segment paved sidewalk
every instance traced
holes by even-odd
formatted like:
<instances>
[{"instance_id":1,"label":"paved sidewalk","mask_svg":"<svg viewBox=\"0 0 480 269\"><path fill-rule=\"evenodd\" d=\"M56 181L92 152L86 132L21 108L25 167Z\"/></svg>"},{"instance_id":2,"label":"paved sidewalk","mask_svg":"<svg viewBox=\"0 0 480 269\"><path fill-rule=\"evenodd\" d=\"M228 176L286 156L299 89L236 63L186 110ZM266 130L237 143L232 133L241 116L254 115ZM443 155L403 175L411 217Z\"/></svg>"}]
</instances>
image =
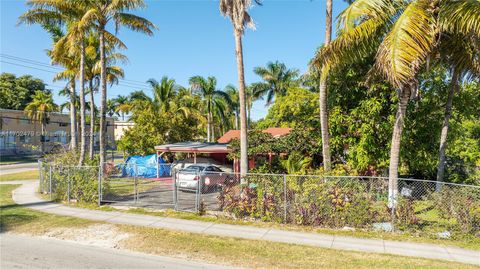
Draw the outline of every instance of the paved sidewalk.
<instances>
[{"instance_id":1,"label":"paved sidewalk","mask_svg":"<svg viewBox=\"0 0 480 269\"><path fill-rule=\"evenodd\" d=\"M469 250L460 248L440 245L402 242L378 239L365 239L304 232L297 232L237 225L219 224L215 223L135 214L116 212L108 212L70 207L42 200L36 196L35 192L38 187L38 181L22 181L23 185L13 191L13 200L18 204L37 210L48 213L111 223L132 225L175 230L212 235L287 243L343 250L348 250L389 254L444 260L480 265L480 251Z\"/></svg>"}]
</instances>

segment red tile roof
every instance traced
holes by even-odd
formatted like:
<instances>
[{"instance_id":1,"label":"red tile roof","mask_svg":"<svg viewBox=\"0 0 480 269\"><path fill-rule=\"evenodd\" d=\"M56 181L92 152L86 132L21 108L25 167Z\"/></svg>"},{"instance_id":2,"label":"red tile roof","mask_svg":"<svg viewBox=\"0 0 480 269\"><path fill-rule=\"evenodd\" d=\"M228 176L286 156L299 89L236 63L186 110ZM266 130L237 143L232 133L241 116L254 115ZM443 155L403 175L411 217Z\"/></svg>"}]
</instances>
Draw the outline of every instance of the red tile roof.
<instances>
[{"instance_id":1,"label":"red tile roof","mask_svg":"<svg viewBox=\"0 0 480 269\"><path fill-rule=\"evenodd\" d=\"M216 141L219 143L229 143L231 140L240 138L240 130L230 130L227 132L221 137ZM271 134L272 136L276 138L287 134L291 132L292 128L269 128L262 131L262 132Z\"/></svg>"}]
</instances>

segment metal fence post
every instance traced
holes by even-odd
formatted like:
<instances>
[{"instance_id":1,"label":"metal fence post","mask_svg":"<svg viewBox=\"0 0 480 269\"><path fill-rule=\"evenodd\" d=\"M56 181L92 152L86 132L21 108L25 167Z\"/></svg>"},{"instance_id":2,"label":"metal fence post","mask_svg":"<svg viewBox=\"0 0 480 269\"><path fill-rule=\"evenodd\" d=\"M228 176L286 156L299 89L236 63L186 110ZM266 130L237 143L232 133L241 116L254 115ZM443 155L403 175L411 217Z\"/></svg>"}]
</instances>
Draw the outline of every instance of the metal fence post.
<instances>
[{"instance_id":1,"label":"metal fence post","mask_svg":"<svg viewBox=\"0 0 480 269\"><path fill-rule=\"evenodd\" d=\"M100 164L98 168L98 206L101 206L102 196L102 172L103 174L102 164Z\"/></svg>"},{"instance_id":2,"label":"metal fence post","mask_svg":"<svg viewBox=\"0 0 480 269\"><path fill-rule=\"evenodd\" d=\"M71 181L70 174L70 169L72 168L68 168L67 175L67 201L69 205L70 203L70 190L71 186L70 179Z\"/></svg>"},{"instance_id":3,"label":"metal fence post","mask_svg":"<svg viewBox=\"0 0 480 269\"><path fill-rule=\"evenodd\" d=\"M134 200L135 205L137 202L137 166L138 165L134 164L134 198L133 196Z\"/></svg>"},{"instance_id":4,"label":"metal fence post","mask_svg":"<svg viewBox=\"0 0 480 269\"><path fill-rule=\"evenodd\" d=\"M283 176L283 183L284 189L283 187L284 193L284 223L287 223L287 179L285 173Z\"/></svg>"},{"instance_id":5,"label":"metal fence post","mask_svg":"<svg viewBox=\"0 0 480 269\"><path fill-rule=\"evenodd\" d=\"M49 188L50 200L52 200L52 167L50 164L49 169Z\"/></svg>"},{"instance_id":6,"label":"metal fence post","mask_svg":"<svg viewBox=\"0 0 480 269\"><path fill-rule=\"evenodd\" d=\"M198 177L197 184L196 192L195 207L195 212L199 212L200 195L201 190L200 189L202 184L201 183L201 179L200 174L197 170L197 179Z\"/></svg>"},{"instance_id":7,"label":"metal fence post","mask_svg":"<svg viewBox=\"0 0 480 269\"><path fill-rule=\"evenodd\" d=\"M173 189L173 196L174 210L177 211L178 209L178 201L177 190L178 192L177 183L177 174L175 170L172 171Z\"/></svg>"},{"instance_id":8,"label":"metal fence post","mask_svg":"<svg viewBox=\"0 0 480 269\"><path fill-rule=\"evenodd\" d=\"M39 192L41 193L43 192L42 188L43 186L42 171L41 166L41 162L42 161L38 160L38 164L39 178Z\"/></svg>"}]
</instances>

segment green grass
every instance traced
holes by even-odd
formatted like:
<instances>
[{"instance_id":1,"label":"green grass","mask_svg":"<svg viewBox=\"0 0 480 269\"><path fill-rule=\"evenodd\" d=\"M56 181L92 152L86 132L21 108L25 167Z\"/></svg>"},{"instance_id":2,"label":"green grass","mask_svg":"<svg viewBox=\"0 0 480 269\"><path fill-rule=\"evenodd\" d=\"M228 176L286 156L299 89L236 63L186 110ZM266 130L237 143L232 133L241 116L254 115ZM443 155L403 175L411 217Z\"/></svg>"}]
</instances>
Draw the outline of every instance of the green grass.
<instances>
[{"instance_id":1,"label":"green grass","mask_svg":"<svg viewBox=\"0 0 480 269\"><path fill-rule=\"evenodd\" d=\"M0 161L0 165L17 164L24 163L35 162L39 159L38 158L37 156L1 156Z\"/></svg>"},{"instance_id":2,"label":"green grass","mask_svg":"<svg viewBox=\"0 0 480 269\"><path fill-rule=\"evenodd\" d=\"M230 264L243 267L310 268L454 268L463 269L476 267L452 262L390 255L334 250L280 243L210 236L152 228L123 225L114 225L122 231L132 235L126 240L119 243L121 247L132 250L155 254L185 257L216 263ZM11 191L20 185L0 185L0 232L4 231L41 235L59 228L79 228L102 222L96 222L70 217L59 216L35 211L14 204L11 198Z\"/></svg>"},{"instance_id":3,"label":"green grass","mask_svg":"<svg viewBox=\"0 0 480 269\"><path fill-rule=\"evenodd\" d=\"M11 198L11 191L18 187L20 185L0 185L0 232L13 231L21 233L42 234L50 229L64 227L74 227L85 226L91 224L91 221L71 217L57 216L28 209L14 203Z\"/></svg>"},{"instance_id":4,"label":"green grass","mask_svg":"<svg viewBox=\"0 0 480 269\"><path fill-rule=\"evenodd\" d=\"M39 178L39 174L38 170L33 170L24 172L17 173L2 175L0 175L0 182L3 181L8 181L27 180L37 179Z\"/></svg>"}]
</instances>

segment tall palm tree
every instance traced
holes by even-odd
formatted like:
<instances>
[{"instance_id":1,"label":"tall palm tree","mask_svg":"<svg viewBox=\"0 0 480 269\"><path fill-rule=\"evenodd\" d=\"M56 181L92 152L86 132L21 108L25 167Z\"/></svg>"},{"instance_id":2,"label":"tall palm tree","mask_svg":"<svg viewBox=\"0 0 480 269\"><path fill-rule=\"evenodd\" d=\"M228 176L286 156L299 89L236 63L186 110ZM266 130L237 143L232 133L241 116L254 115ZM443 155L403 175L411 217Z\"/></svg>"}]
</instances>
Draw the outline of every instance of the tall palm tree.
<instances>
[{"instance_id":1,"label":"tall palm tree","mask_svg":"<svg viewBox=\"0 0 480 269\"><path fill-rule=\"evenodd\" d=\"M41 151L43 154L45 149L44 147L46 128L49 118L49 113L53 112L58 110L58 107L53 101L52 93L45 91L36 91L33 97L31 102L26 106L24 110L26 115L32 120L41 122L41 133L42 137L41 142Z\"/></svg>"},{"instance_id":2,"label":"tall palm tree","mask_svg":"<svg viewBox=\"0 0 480 269\"><path fill-rule=\"evenodd\" d=\"M443 36L439 48L441 59L450 69L451 77L449 90L446 103L443 123L441 131L439 149L439 160L437 170L437 182L443 182L444 178L446 156L445 156L449 126L449 122L452 114L453 100L455 93L459 90L461 81L467 79L473 80L480 77L480 36L476 36L473 34L468 34L464 36L460 36L453 34ZM438 183L437 186L437 191L441 190L442 184ZM480 24L480 16L476 23Z\"/></svg>"},{"instance_id":3,"label":"tall palm tree","mask_svg":"<svg viewBox=\"0 0 480 269\"><path fill-rule=\"evenodd\" d=\"M319 98L320 120L322 140L322 144L323 166L325 172L328 173L331 171L331 162L330 141L328 119L327 81L328 71L323 69L322 75L320 79L319 86ZM331 43L332 21L332 0L326 0L326 23L324 45L327 46Z\"/></svg>"},{"instance_id":4,"label":"tall palm tree","mask_svg":"<svg viewBox=\"0 0 480 269\"><path fill-rule=\"evenodd\" d=\"M254 73L261 77L265 81L252 84L255 89L256 93L261 96L267 95L266 102L267 106L268 105L272 104L273 98L277 95L283 96L287 93L287 89L291 87L298 86L299 84L298 75L299 77L299 70L295 69L288 69L285 64L277 61L267 63L266 67L254 67Z\"/></svg>"},{"instance_id":5,"label":"tall palm tree","mask_svg":"<svg viewBox=\"0 0 480 269\"><path fill-rule=\"evenodd\" d=\"M240 146L241 150L240 163L240 171L242 178L245 176L248 171L247 134L247 126L245 94L245 89L244 68L243 59L242 36L246 27L255 28L255 24L247 11L252 6L252 0L239 0L235 1L229 0L220 0L220 11L222 15L229 17L233 25L235 41L237 66L240 110ZM260 0L253 0L257 5L261 5Z\"/></svg>"},{"instance_id":6,"label":"tall palm tree","mask_svg":"<svg viewBox=\"0 0 480 269\"><path fill-rule=\"evenodd\" d=\"M226 92L216 89L217 81L215 77L211 77L206 78L199 76L194 76L189 79L189 82L192 88L200 93L204 101L207 115L207 142L212 142L213 138L212 134L213 126L213 113L216 107L220 106L221 99L225 100L230 104L232 102L229 96Z\"/></svg>"},{"instance_id":7,"label":"tall palm tree","mask_svg":"<svg viewBox=\"0 0 480 269\"><path fill-rule=\"evenodd\" d=\"M80 23L84 25L91 25L95 28L99 35L100 59L100 85L101 93L100 116L100 162L102 166L106 160L106 129L107 95L107 72L106 47L108 42L122 48L126 48L125 44L114 35L107 30L107 25L112 22L115 24L115 29L118 30L121 25L138 32L144 33L151 36L156 26L146 19L126 12L133 10L146 7L146 5L143 0L101 0L99 1L85 1L86 11Z\"/></svg>"},{"instance_id":8,"label":"tall palm tree","mask_svg":"<svg viewBox=\"0 0 480 269\"><path fill-rule=\"evenodd\" d=\"M32 1L27 2L32 8L20 17L20 22L33 23L38 23L48 28L59 28L63 25L66 25L66 34L58 37L53 48L50 52L53 61L62 64L66 62L63 58L68 58L69 63L66 67L78 71L79 90L80 106L80 128L81 132L80 139L80 152L79 165L83 164L85 157L86 144L85 115L85 44L84 40L88 25L80 24L80 20L83 16L84 12L83 6L74 1ZM72 132L71 148L76 149L77 143L76 133ZM77 126L73 123L76 112L72 104L71 112L72 126ZM75 93L72 86L72 98ZM53 33L62 33L58 30Z\"/></svg>"},{"instance_id":9,"label":"tall palm tree","mask_svg":"<svg viewBox=\"0 0 480 269\"><path fill-rule=\"evenodd\" d=\"M89 159L93 160L94 156L95 128L96 111L95 106L94 95L98 90L100 82L100 62L99 39L99 34L95 32L91 32L86 40L86 60L85 77L89 84L90 106L90 119L89 152ZM115 52L115 45L107 42L105 50L106 51L107 81L111 86L118 83L120 78L124 78L124 72L122 68L115 65L117 62L124 63L128 61L127 57L121 53Z\"/></svg>"},{"instance_id":10,"label":"tall palm tree","mask_svg":"<svg viewBox=\"0 0 480 269\"><path fill-rule=\"evenodd\" d=\"M312 64L321 69L321 75L325 76L332 67L351 63L368 56L376 53L376 62L373 70L385 76L392 85L397 89L398 97L398 105L392 138L390 153L389 182L389 206L395 207L398 188L398 175L400 144L407 104L411 95L415 93L417 86L416 75L443 41L442 36L454 34L463 37L470 35L480 36L480 1L476 0L441 1L415 0L411 1L395 0L356 0L339 15L339 36L328 45L319 50Z\"/></svg>"}]
</instances>

